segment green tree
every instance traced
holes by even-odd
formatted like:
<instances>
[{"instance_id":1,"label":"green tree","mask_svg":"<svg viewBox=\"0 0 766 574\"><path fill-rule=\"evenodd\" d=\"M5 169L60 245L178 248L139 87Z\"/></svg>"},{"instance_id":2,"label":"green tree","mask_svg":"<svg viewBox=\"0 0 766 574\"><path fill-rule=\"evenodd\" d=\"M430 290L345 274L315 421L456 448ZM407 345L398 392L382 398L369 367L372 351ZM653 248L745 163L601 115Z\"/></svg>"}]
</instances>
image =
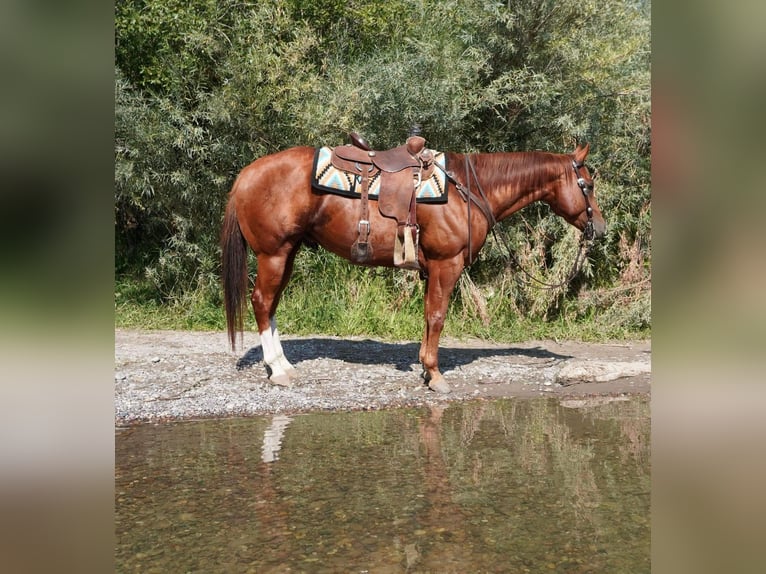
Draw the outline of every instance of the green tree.
<instances>
[{"instance_id":1,"label":"green tree","mask_svg":"<svg viewBox=\"0 0 766 574\"><path fill-rule=\"evenodd\" d=\"M400 145L414 123L420 124L432 148L454 151L490 151L540 149L563 152L586 140L593 145L589 163L598 168L598 198L610 224L608 238L595 247L585 268L587 282L576 280L568 292L542 293L515 283L506 269L501 247L492 241L467 277L475 287L458 294L457 316L467 319L476 311L468 292L484 306L493 292L489 307L494 314L531 313L538 318L605 316L611 324L642 328L649 325L650 210L650 3L624 0L582 1L395 0L384 3L362 0L260 2L225 0L118 0L115 12L116 51L115 223L117 276L149 281L159 301L181 300L192 293L214 303L217 299L218 233L227 192L237 172L256 157L294 145L333 145L343 142L348 131L360 131L378 148ZM506 222L501 230L529 267L560 273L576 250L576 234L543 206L533 206ZM336 281L368 282L368 272L340 265ZM310 252L301 255L298 268L327 268L322 257ZM617 312L630 307L629 316Z\"/></svg>"}]
</instances>

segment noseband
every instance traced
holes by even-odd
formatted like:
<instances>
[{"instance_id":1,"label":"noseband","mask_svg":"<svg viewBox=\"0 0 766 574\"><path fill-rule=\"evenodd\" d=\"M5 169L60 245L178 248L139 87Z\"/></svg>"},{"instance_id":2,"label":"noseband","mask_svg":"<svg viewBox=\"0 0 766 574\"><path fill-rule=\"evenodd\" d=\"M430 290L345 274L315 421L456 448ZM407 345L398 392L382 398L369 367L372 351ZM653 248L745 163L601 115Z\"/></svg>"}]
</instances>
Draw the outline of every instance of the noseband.
<instances>
[{"instance_id":1,"label":"noseband","mask_svg":"<svg viewBox=\"0 0 766 574\"><path fill-rule=\"evenodd\" d=\"M577 179L577 183L581 190L584 196L586 205L586 212L588 220L582 233L587 241L593 239L595 234L593 224L593 211L589 201L589 196L593 189L593 184L588 185L586 181L580 174L579 170L584 167L584 163L579 163L574 160L573 159L572 164Z\"/></svg>"}]
</instances>

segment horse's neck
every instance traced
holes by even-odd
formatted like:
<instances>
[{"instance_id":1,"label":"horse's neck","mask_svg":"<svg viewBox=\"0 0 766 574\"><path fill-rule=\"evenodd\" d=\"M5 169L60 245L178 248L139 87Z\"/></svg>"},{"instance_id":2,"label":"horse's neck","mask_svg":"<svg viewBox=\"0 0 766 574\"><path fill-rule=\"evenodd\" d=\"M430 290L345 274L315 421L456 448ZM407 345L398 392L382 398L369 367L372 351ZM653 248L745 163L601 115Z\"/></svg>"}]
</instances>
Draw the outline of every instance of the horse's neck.
<instances>
[{"instance_id":1,"label":"horse's neck","mask_svg":"<svg viewBox=\"0 0 766 574\"><path fill-rule=\"evenodd\" d=\"M484 189L496 220L499 221L532 203L545 199L546 191L560 172L560 162L554 154L539 152L501 152L497 153L477 154L474 160L479 178Z\"/></svg>"}]
</instances>

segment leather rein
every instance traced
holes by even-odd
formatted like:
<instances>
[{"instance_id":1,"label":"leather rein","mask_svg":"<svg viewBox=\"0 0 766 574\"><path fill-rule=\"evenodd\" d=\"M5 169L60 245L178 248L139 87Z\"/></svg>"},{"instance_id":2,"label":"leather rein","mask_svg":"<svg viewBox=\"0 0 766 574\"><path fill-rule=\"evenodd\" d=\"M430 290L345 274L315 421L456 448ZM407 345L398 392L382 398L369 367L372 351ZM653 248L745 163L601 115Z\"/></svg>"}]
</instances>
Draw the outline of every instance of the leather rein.
<instances>
[{"instance_id":1,"label":"leather rein","mask_svg":"<svg viewBox=\"0 0 766 574\"><path fill-rule=\"evenodd\" d=\"M499 237L495 230L496 219L493 214L489 201L480 183L473 163L470 159L470 154L464 155L467 186L458 181L452 171L444 171L440 165L436 164L455 186L467 206L468 246L469 267L473 262L471 249L472 239L471 204L474 203L484 216L495 239L504 246L513 265L532 281L521 280L524 284L547 290L555 289L568 285L580 270L581 266L589 251L594 234L592 218L593 211L589 201L589 196L593 189L593 183L588 184L578 171L585 165L573 160L572 165L577 179L577 183L584 195L588 220L579 241L578 252L571 270L564 280L554 284L542 281L525 270L509 246L504 236ZM475 182L479 195L472 192L471 185L472 178Z\"/></svg>"}]
</instances>

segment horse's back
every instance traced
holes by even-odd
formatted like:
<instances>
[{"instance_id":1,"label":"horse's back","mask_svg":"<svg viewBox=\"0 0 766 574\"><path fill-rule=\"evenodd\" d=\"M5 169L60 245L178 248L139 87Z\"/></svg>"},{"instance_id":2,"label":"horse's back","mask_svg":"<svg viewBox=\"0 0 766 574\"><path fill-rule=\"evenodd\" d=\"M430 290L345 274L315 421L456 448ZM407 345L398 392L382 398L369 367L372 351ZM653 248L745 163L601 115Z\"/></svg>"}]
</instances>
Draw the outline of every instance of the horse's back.
<instances>
[{"instance_id":1,"label":"horse's back","mask_svg":"<svg viewBox=\"0 0 766 574\"><path fill-rule=\"evenodd\" d=\"M234 204L242 232L252 247L257 251L272 248L272 238L277 239L289 234L296 233L305 225L306 217L311 211L314 198L311 192L311 174L315 148L305 146L286 149L257 159L243 169L238 176L231 190L230 201Z\"/></svg>"},{"instance_id":2,"label":"horse's back","mask_svg":"<svg viewBox=\"0 0 766 574\"><path fill-rule=\"evenodd\" d=\"M305 146L290 148L258 158L241 170L236 179L232 191L232 195L249 193L254 188L267 188L272 184L281 180L285 181L296 180L310 184L310 173L316 148Z\"/></svg>"}]
</instances>

